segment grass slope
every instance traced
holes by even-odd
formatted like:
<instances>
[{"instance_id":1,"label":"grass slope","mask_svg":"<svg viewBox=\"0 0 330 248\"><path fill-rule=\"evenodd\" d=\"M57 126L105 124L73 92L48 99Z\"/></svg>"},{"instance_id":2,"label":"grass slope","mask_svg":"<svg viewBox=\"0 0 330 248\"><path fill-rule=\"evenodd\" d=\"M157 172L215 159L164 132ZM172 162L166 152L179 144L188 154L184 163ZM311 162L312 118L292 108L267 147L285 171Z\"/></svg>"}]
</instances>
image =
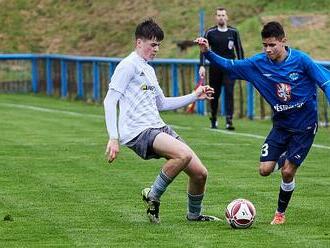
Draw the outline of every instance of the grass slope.
<instances>
[{"instance_id":1,"label":"grass slope","mask_svg":"<svg viewBox=\"0 0 330 248\"><path fill-rule=\"evenodd\" d=\"M220 3L216 0L202 0L198 1L180 0L161 1L147 0L120 0L71 1L63 0L52 1L48 0L18 0L14 1L0 1L0 48L2 52L11 52L58 53L103 56L126 56L131 50L133 46L133 34L137 23L148 17L153 17L160 23L165 32L165 37L159 57L173 57L198 58L198 48L189 48L187 52L179 52L176 45L177 41L194 39L199 33L199 9L205 9L205 22L206 28L214 24L214 10ZM327 45L330 31L330 21L329 17L330 1L326 0L317 0L313 1L305 0L248 0L244 1L234 0L224 0L220 4L228 8L231 24L239 28L244 47L248 56L261 50L260 35L261 24L265 19L278 20L284 23L288 33L290 45L305 50L317 59L329 59L329 49ZM321 16L321 19L316 19L316 23L305 23L301 26L293 26L292 17L297 16L311 15L315 17Z\"/></svg>"},{"instance_id":2,"label":"grass slope","mask_svg":"<svg viewBox=\"0 0 330 248\"><path fill-rule=\"evenodd\" d=\"M175 129L188 142L201 158L209 170L208 186L204 204L205 212L223 217L226 205L234 198L243 197L249 199L255 204L257 211L257 221L249 230L232 230L225 222L215 223L189 223L185 220L186 206L186 188L187 178L184 174L179 175L162 198L161 215L163 222L159 225L151 225L144 215L144 208L139 195L142 188L151 184L161 167L163 160L142 161L131 151L122 147L118 160L110 166L106 163L103 155L107 137L104 123L102 107L78 102L71 102L48 98L24 95L0 95L1 136L0 143L0 247L43 247L47 246L66 247L85 246L112 247L264 247L330 247L330 237L328 222L330 196L329 189L330 164L329 159L329 149L313 148L297 176L297 187L287 214L287 223L283 226L269 226L276 205L280 176L276 174L268 178L258 176L257 169L259 149L264 140L221 132L211 132L207 127L209 123L206 117L167 113L163 114L163 118L170 124L179 126ZM271 125L268 121L236 120L237 132L266 136ZM330 129L320 128L315 143L330 147ZM9 213L14 221L3 221L3 217Z\"/></svg>"}]
</instances>

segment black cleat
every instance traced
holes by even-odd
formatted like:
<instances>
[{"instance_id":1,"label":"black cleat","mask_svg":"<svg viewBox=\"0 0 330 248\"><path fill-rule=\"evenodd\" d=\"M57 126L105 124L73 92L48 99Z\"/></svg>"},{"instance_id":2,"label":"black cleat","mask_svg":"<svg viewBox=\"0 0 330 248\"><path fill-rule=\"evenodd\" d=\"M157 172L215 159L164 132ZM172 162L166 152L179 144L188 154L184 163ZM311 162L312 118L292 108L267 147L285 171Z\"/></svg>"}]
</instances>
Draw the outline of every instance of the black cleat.
<instances>
[{"instance_id":1,"label":"black cleat","mask_svg":"<svg viewBox=\"0 0 330 248\"><path fill-rule=\"evenodd\" d=\"M145 202L147 210L147 215L151 223L156 223L156 224L160 223L159 212L160 202L155 200L151 200L148 196L149 192L150 192L150 188L146 188L141 191L142 199Z\"/></svg>"},{"instance_id":2,"label":"black cleat","mask_svg":"<svg viewBox=\"0 0 330 248\"><path fill-rule=\"evenodd\" d=\"M198 217L193 219L189 219L187 215L187 220L190 221L206 222L213 221L220 221L220 219L214 216L204 215L199 215Z\"/></svg>"},{"instance_id":3,"label":"black cleat","mask_svg":"<svg viewBox=\"0 0 330 248\"><path fill-rule=\"evenodd\" d=\"M231 130L231 131L235 130L235 127L233 126L232 117L228 117L227 115L226 120L226 128L227 130Z\"/></svg>"},{"instance_id":4,"label":"black cleat","mask_svg":"<svg viewBox=\"0 0 330 248\"><path fill-rule=\"evenodd\" d=\"M217 129L218 128L218 124L217 119L210 117L211 124L210 127L212 129Z\"/></svg>"},{"instance_id":5,"label":"black cleat","mask_svg":"<svg viewBox=\"0 0 330 248\"><path fill-rule=\"evenodd\" d=\"M235 130L235 128L232 123L227 123L226 125L226 129L231 131Z\"/></svg>"}]
</instances>

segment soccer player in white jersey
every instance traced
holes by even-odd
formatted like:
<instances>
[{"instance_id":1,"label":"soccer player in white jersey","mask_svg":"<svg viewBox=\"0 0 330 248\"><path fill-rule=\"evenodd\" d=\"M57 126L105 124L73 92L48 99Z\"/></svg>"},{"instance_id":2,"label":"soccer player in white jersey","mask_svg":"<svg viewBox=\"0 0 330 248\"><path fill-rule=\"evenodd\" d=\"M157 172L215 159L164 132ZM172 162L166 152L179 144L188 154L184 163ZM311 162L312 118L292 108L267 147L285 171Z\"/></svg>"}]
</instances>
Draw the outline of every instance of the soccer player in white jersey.
<instances>
[{"instance_id":1,"label":"soccer player in white jersey","mask_svg":"<svg viewBox=\"0 0 330 248\"><path fill-rule=\"evenodd\" d=\"M188 194L188 212L186 218L190 221L215 221L220 219L215 217L201 214L202 203L208 171L197 156L187 144L181 139L177 133L164 123L160 116L159 111L176 109L187 105L197 100L212 99L213 89L208 86L200 86L193 93L178 97L165 97L159 85L153 68L148 64L156 55L159 50L160 44L164 37L163 31L151 18L138 25L135 32L136 44L135 50L118 64L110 82L108 91L104 101L106 124L109 136L106 152L107 160L111 163L117 156L119 152L119 143L133 149L142 159L161 158L167 159L151 188L145 188L142 192L142 197L147 206L147 214L151 222L156 223L160 222L159 214L160 200L167 187L182 170L189 176ZM117 106L119 102L119 119L117 122Z\"/></svg>"}]
</instances>

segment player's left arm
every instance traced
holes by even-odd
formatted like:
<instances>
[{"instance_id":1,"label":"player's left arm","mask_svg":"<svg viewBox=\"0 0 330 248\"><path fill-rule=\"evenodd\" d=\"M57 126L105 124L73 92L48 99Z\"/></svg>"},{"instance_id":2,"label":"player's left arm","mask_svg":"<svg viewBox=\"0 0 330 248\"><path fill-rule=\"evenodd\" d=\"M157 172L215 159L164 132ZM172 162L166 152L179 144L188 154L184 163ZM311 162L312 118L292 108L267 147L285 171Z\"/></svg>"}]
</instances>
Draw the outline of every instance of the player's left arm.
<instances>
[{"instance_id":1,"label":"player's left arm","mask_svg":"<svg viewBox=\"0 0 330 248\"><path fill-rule=\"evenodd\" d=\"M165 97L161 89L159 87L159 92L156 98L156 101L157 107L159 111L174 110L185 106L192 103L197 100L212 99L214 98L212 96L214 92L214 89L207 85L201 85L195 89L191 94L183 95L185 96L173 97Z\"/></svg>"},{"instance_id":2,"label":"player's left arm","mask_svg":"<svg viewBox=\"0 0 330 248\"><path fill-rule=\"evenodd\" d=\"M306 56L308 58L305 58L306 68L309 76L312 80L316 82L319 87L323 90L327 98L329 103L330 103L330 71L321 65L316 64L312 59Z\"/></svg>"}]
</instances>

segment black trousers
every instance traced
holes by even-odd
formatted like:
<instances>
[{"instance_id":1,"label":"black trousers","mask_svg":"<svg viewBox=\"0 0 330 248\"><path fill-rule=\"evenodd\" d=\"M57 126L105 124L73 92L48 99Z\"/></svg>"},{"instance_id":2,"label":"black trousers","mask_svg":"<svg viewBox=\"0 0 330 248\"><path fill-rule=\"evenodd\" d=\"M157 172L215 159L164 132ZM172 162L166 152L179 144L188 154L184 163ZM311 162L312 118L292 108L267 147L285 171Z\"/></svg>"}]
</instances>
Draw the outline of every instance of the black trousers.
<instances>
[{"instance_id":1,"label":"black trousers","mask_svg":"<svg viewBox=\"0 0 330 248\"><path fill-rule=\"evenodd\" d=\"M235 81L230 79L229 75L225 72L218 68L217 68L210 66L209 71L209 83L212 88L214 88L214 99L210 100L211 115L212 119L217 119L218 110L219 102L219 98L221 94L221 90L222 86L224 86L225 92L225 109L226 119L228 120L232 120L234 108L234 89Z\"/></svg>"}]
</instances>

